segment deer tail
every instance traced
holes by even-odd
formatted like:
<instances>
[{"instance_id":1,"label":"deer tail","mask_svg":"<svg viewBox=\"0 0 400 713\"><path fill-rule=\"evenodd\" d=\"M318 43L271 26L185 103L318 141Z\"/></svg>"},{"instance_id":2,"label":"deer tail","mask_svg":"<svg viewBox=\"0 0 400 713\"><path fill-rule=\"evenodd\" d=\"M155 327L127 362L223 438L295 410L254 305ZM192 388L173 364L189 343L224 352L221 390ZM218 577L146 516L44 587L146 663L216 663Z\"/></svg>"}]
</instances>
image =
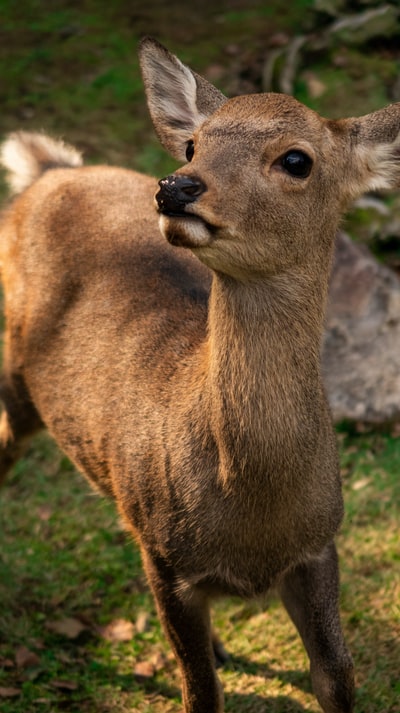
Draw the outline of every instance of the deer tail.
<instances>
[{"instance_id":1,"label":"deer tail","mask_svg":"<svg viewBox=\"0 0 400 713\"><path fill-rule=\"evenodd\" d=\"M67 167L78 167L82 165L82 157L78 150L60 140L53 139L41 133L20 131L9 135L0 148L0 164L7 172L6 177L11 193L18 194L28 187L48 169Z\"/></svg>"}]
</instances>

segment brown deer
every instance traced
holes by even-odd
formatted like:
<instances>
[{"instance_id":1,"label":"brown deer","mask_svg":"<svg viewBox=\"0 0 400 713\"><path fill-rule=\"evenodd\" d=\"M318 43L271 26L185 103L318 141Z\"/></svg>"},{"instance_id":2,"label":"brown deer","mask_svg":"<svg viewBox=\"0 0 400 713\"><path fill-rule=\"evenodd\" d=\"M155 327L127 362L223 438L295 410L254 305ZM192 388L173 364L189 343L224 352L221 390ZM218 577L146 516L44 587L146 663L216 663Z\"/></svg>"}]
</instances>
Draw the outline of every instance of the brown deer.
<instances>
[{"instance_id":1,"label":"brown deer","mask_svg":"<svg viewBox=\"0 0 400 713\"><path fill-rule=\"evenodd\" d=\"M334 121L323 119L291 97L279 94L240 96L229 100L155 41L147 38L141 43L140 58L150 112L161 143L186 165L160 182L154 210L155 179L119 168L82 166L77 151L40 134L14 133L3 145L2 160L17 196L3 215L0 239L7 325L1 394L4 405L1 427L1 469L4 474L17 457L25 438L45 425L74 463L102 491L112 497L140 546L144 565L162 621L182 672L184 713L222 713L223 696L215 671L214 651L220 650L209 622L209 599L226 592L254 598L275 586L299 631L310 658L314 691L325 713L350 713L353 703L353 669L339 623L337 554L333 540L343 514L335 437L320 375L320 349L331 257L338 221L351 200L366 190L389 188L399 182L400 103L361 118Z\"/></svg>"}]
</instances>

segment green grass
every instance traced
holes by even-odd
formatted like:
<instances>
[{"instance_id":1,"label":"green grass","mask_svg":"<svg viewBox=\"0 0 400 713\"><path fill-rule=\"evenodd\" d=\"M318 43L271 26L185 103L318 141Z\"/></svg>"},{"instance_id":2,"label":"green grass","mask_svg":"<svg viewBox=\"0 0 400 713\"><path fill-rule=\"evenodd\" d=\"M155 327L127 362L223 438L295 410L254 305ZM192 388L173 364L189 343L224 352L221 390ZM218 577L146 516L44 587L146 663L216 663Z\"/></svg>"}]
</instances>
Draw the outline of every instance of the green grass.
<instances>
[{"instance_id":1,"label":"green grass","mask_svg":"<svg viewBox=\"0 0 400 713\"><path fill-rule=\"evenodd\" d=\"M345 482L346 518L339 541L342 561L343 599L343 609L346 618L349 643L356 662L358 682L358 708L364 713L400 710L398 661L400 657L400 537L399 533L400 499L400 442L398 438L377 434L350 439L344 437L342 463Z\"/></svg>"},{"instance_id":2,"label":"green grass","mask_svg":"<svg viewBox=\"0 0 400 713\"><path fill-rule=\"evenodd\" d=\"M103 713L107 711L177 713L180 709L178 672L159 624L142 570L137 549L123 529L113 505L96 496L44 434L34 440L27 456L15 466L0 495L0 602L0 688L10 688L20 692L13 697L0 698L2 713L34 713L45 710ZM339 432L346 505L346 515L338 543L341 558L343 626L356 663L358 713L399 713L400 598L400 569L399 564L400 440L385 434L351 435ZM307 659L297 634L278 601L272 597L264 604L231 599L220 601L214 608L214 622L233 659L219 672L226 692L226 711L261 713L267 709L273 713L319 711L310 687ZM148 612L148 626L129 641L114 642L104 639L100 628L119 619L135 623L142 612ZM82 632L74 639L53 631L52 626L68 618L82 623ZM22 645L37 656L33 664L18 668L15 662ZM156 670L146 679L134 674L138 662L150 662Z\"/></svg>"},{"instance_id":3,"label":"green grass","mask_svg":"<svg viewBox=\"0 0 400 713\"><path fill-rule=\"evenodd\" d=\"M60 0L56 3L36 0L3 0L0 4L1 25L0 30L0 136L17 128L45 130L56 135L61 135L84 151L85 158L91 162L105 161L164 175L176 166L156 142L147 112L137 58L137 43L143 35L150 34L163 41L200 72L213 64L230 65L231 60L225 49L239 42L243 47L260 48L265 44L265 33L296 27L306 8L312 6L312 0L298 0L283 12L280 0L271 0L266 7L264 0L256 0L250 9L246 0L236 0L233 12L229 0L204 0L201 4L159 0L138 0L130 7L122 0L109 3L87 0L81 4Z\"/></svg>"},{"instance_id":4,"label":"green grass","mask_svg":"<svg viewBox=\"0 0 400 713\"><path fill-rule=\"evenodd\" d=\"M0 0L0 137L16 129L37 129L62 136L82 150L87 161L119 164L163 176L176 166L156 142L145 104L137 57L137 43L144 34L154 35L198 71L208 74L227 94L236 89L240 77L239 90L260 91L262 66L271 48L270 37L290 38L299 33L311 34L322 15L315 12L315 0L296 0L290 4L277 0L255 0L250 4L244 0L204 0L200 3L184 3L177 0L135 0L131 8L124 0L109 2L86 0L82 3L44 0ZM363 48L331 47L328 51L304 56L300 63L294 90L299 98L328 116L366 112L388 103L399 72L399 57L388 45L383 52ZM325 88L321 96L313 97L307 81L310 68Z\"/></svg>"}]
</instances>

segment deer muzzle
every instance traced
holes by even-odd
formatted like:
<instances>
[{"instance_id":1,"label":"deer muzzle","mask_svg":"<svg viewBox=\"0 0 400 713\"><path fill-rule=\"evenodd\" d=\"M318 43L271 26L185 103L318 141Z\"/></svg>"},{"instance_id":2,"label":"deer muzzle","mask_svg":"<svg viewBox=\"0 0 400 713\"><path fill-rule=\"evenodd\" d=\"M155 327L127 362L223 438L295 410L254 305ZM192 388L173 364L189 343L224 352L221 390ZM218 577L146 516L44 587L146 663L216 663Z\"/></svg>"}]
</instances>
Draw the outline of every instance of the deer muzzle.
<instances>
[{"instance_id":1,"label":"deer muzzle","mask_svg":"<svg viewBox=\"0 0 400 713\"><path fill-rule=\"evenodd\" d=\"M160 189L155 197L159 212L165 215L177 217L182 216L187 216L186 207L194 202L205 192L206 188L203 182L196 177L184 176L173 174L160 180L159 183Z\"/></svg>"}]
</instances>

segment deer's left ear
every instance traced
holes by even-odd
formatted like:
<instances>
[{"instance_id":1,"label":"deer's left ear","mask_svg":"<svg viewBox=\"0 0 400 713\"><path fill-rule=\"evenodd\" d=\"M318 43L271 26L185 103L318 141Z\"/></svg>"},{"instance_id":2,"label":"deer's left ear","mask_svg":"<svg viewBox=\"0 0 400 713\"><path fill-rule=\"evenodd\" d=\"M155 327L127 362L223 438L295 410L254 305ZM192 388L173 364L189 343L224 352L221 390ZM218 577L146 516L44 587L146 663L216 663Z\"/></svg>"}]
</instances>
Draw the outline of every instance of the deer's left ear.
<instances>
[{"instance_id":1,"label":"deer's left ear","mask_svg":"<svg viewBox=\"0 0 400 713\"><path fill-rule=\"evenodd\" d=\"M393 190L400 187L400 102L365 116L355 119L349 119L344 122L348 128L351 147L352 168L351 172L354 178L353 193L358 195L364 192Z\"/></svg>"}]
</instances>

